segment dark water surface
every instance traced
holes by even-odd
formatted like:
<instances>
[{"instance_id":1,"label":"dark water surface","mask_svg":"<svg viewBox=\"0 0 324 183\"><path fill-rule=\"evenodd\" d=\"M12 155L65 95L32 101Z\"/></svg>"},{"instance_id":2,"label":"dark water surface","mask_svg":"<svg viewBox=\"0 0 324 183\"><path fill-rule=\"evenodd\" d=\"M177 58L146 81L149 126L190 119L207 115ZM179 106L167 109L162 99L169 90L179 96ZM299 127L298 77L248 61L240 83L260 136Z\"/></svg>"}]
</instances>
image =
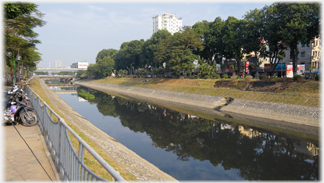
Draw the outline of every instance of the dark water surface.
<instances>
[{"instance_id":1,"label":"dark water surface","mask_svg":"<svg viewBox=\"0 0 324 183\"><path fill-rule=\"evenodd\" d=\"M87 92L92 94L96 97L91 100L86 100L74 94L58 94L64 101L94 125L160 169L178 180L194 181L203 180L319 180L318 141L312 143L301 139L293 139L284 134L276 135L266 130L258 128L252 128L245 125L231 124L202 118L139 101L131 101L92 89L84 87L78 87L77 92Z\"/></svg>"}]
</instances>

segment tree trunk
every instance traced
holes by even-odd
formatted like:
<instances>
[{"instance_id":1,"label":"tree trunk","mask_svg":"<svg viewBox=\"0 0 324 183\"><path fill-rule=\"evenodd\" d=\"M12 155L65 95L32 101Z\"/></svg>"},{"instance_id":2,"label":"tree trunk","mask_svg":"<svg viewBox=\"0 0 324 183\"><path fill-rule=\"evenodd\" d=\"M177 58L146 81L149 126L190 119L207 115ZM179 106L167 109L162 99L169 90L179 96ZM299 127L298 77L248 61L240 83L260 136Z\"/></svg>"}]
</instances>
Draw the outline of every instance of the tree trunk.
<instances>
[{"instance_id":1,"label":"tree trunk","mask_svg":"<svg viewBox=\"0 0 324 183\"><path fill-rule=\"evenodd\" d=\"M238 74L236 75L240 75L240 67L241 63L240 65L241 61L240 57L237 57L237 62L238 70Z\"/></svg>"},{"instance_id":2,"label":"tree trunk","mask_svg":"<svg viewBox=\"0 0 324 183\"><path fill-rule=\"evenodd\" d=\"M292 57L293 65L293 76L297 75L297 59L298 53L297 46L293 46L293 48L291 50L293 58Z\"/></svg>"}]
</instances>

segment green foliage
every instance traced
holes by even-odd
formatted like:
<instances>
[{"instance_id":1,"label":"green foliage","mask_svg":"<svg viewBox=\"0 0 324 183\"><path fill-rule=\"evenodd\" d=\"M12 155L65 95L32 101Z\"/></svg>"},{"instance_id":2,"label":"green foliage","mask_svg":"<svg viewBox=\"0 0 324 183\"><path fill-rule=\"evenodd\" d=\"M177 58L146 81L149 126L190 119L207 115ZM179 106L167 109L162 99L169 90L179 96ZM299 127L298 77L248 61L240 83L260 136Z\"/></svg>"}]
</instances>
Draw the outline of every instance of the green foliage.
<instances>
[{"instance_id":1,"label":"green foliage","mask_svg":"<svg viewBox=\"0 0 324 183\"><path fill-rule=\"evenodd\" d=\"M214 69L213 67L206 63L203 63L203 64L199 66L199 74L203 76L203 77L211 75L213 73Z\"/></svg>"},{"instance_id":2,"label":"green foliage","mask_svg":"<svg viewBox=\"0 0 324 183\"><path fill-rule=\"evenodd\" d=\"M214 79L219 79L219 75L214 73L213 76Z\"/></svg>"},{"instance_id":3,"label":"green foliage","mask_svg":"<svg viewBox=\"0 0 324 183\"><path fill-rule=\"evenodd\" d=\"M120 69L117 73L119 74L117 75L122 75L122 76L126 74L127 71L122 69Z\"/></svg>"},{"instance_id":4,"label":"green foliage","mask_svg":"<svg viewBox=\"0 0 324 183\"><path fill-rule=\"evenodd\" d=\"M155 68L153 71L154 76L155 75L159 75L159 76L163 74L164 70L163 72L163 69L159 68Z\"/></svg>"},{"instance_id":5,"label":"green foliage","mask_svg":"<svg viewBox=\"0 0 324 183\"><path fill-rule=\"evenodd\" d=\"M147 70L143 68L139 68L138 71L138 73L142 76L147 74Z\"/></svg>"},{"instance_id":6,"label":"green foliage","mask_svg":"<svg viewBox=\"0 0 324 183\"><path fill-rule=\"evenodd\" d=\"M34 73L37 75L48 75L48 72L40 71L35 71Z\"/></svg>"},{"instance_id":7,"label":"green foliage","mask_svg":"<svg viewBox=\"0 0 324 183\"><path fill-rule=\"evenodd\" d=\"M229 76L227 74L223 74L222 77L222 78L227 79L228 79Z\"/></svg>"},{"instance_id":8,"label":"green foliage","mask_svg":"<svg viewBox=\"0 0 324 183\"><path fill-rule=\"evenodd\" d=\"M91 99L95 98L95 96L89 93L86 93L78 92L78 96L82 96L80 97L87 99Z\"/></svg>"},{"instance_id":9,"label":"green foliage","mask_svg":"<svg viewBox=\"0 0 324 183\"><path fill-rule=\"evenodd\" d=\"M115 69L117 70L130 68L134 67L136 68L141 67L145 67L141 64L140 60L140 56L142 51L142 47L144 43L144 40L142 39L140 40L134 40L129 42L125 42L120 46L120 50L116 53L114 57L115 63Z\"/></svg>"},{"instance_id":10,"label":"green foliage","mask_svg":"<svg viewBox=\"0 0 324 183\"><path fill-rule=\"evenodd\" d=\"M316 75L315 78L316 81L320 81L320 75Z\"/></svg>"},{"instance_id":11,"label":"green foliage","mask_svg":"<svg viewBox=\"0 0 324 183\"><path fill-rule=\"evenodd\" d=\"M279 77L275 77L277 78L272 78L272 80L277 82L280 81L281 78Z\"/></svg>"},{"instance_id":12,"label":"green foliage","mask_svg":"<svg viewBox=\"0 0 324 183\"><path fill-rule=\"evenodd\" d=\"M295 75L294 77L293 75L293 80L295 81L299 80L297 79L303 77L300 75Z\"/></svg>"},{"instance_id":13,"label":"green foliage","mask_svg":"<svg viewBox=\"0 0 324 183\"><path fill-rule=\"evenodd\" d=\"M114 58L115 54L119 51L115 49L104 49L100 51L97 55L96 59L96 63L100 61L108 61L110 56L111 59L112 58Z\"/></svg>"},{"instance_id":14,"label":"green foliage","mask_svg":"<svg viewBox=\"0 0 324 183\"><path fill-rule=\"evenodd\" d=\"M209 75L205 75L204 78L205 79L209 79L210 78Z\"/></svg>"},{"instance_id":15,"label":"green foliage","mask_svg":"<svg viewBox=\"0 0 324 183\"><path fill-rule=\"evenodd\" d=\"M61 85L63 83L59 82L58 81L57 85Z\"/></svg>"},{"instance_id":16,"label":"green foliage","mask_svg":"<svg viewBox=\"0 0 324 183\"><path fill-rule=\"evenodd\" d=\"M181 70L183 74L187 70L191 70L194 66L193 61L199 59L197 55L193 54L193 50L203 50L203 43L200 37L201 36L188 27L186 27L182 33L178 32L166 39L161 41L155 54L155 60L158 62L166 62L166 67L174 73L174 75L180 75Z\"/></svg>"},{"instance_id":17,"label":"green foliage","mask_svg":"<svg viewBox=\"0 0 324 183\"><path fill-rule=\"evenodd\" d=\"M87 71L85 70L78 70L77 73L76 78L83 78L82 75L87 73Z\"/></svg>"},{"instance_id":18,"label":"green foliage","mask_svg":"<svg viewBox=\"0 0 324 183\"><path fill-rule=\"evenodd\" d=\"M267 76L265 75L261 75L260 74L259 79L262 80L265 78L267 78Z\"/></svg>"},{"instance_id":19,"label":"green foliage","mask_svg":"<svg viewBox=\"0 0 324 183\"><path fill-rule=\"evenodd\" d=\"M61 71L57 74L60 75L73 75L73 72L69 71Z\"/></svg>"}]
</instances>

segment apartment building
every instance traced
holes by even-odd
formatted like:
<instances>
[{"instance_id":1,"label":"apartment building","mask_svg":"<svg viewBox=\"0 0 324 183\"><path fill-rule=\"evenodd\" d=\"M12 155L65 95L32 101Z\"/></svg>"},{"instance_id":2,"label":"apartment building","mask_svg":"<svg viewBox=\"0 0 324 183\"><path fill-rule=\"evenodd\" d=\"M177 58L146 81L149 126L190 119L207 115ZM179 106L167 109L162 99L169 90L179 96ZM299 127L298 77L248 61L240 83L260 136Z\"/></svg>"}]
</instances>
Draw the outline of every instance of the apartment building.
<instances>
[{"instance_id":1,"label":"apartment building","mask_svg":"<svg viewBox=\"0 0 324 183\"><path fill-rule=\"evenodd\" d=\"M174 33L179 31L182 30L182 18L177 18L176 15L168 14L161 14L163 15L158 15L152 18L153 20L153 33L157 32L159 30L167 30L173 35Z\"/></svg>"},{"instance_id":2,"label":"apartment building","mask_svg":"<svg viewBox=\"0 0 324 183\"><path fill-rule=\"evenodd\" d=\"M55 68L63 68L62 65L62 61L60 60L55 60Z\"/></svg>"},{"instance_id":3,"label":"apartment building","mask_svg":"<svg viewBox=\"0 0 324 183\"><path fill-rule=\"evenodd\" d=\"M309 71L310 66L314 66L314 68L312 69L316 70L320 69L321 63L321 41L320 36L318 36L314 38L314 40L308 45L299 43L298 46L298 52L299 50L298 56L297 65L305 65L305 70L308 71ZM285 58L284 61L286 64L290 64L291 61L292 63L292 58L290 54L290 50L288 49L285 54Z\"/></svg>"}]
</instances>

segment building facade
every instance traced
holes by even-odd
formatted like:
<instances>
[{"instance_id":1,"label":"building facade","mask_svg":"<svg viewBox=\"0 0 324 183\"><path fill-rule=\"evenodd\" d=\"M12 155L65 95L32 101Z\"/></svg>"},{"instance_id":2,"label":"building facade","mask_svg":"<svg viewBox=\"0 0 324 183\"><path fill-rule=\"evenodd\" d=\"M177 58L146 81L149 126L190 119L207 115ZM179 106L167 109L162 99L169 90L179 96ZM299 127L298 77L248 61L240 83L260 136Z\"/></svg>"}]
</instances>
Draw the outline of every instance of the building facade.
<instances>
[{"instance_id":1,"label":"building facade","mask_svg":"<svg viewBox=\"0 0 324 183\"><path fill-rule=\"evenodd\" d=\"M159 30L167 30L173 35L174 33L182 30L182 18L177 18L176 15L166 14L162 14L164 15L158 15L152 18L153 20L153 33L157 32Z\"/></svg>"},{"instance_id":2,"label":"building facade","mask_svg":"<svg viewBox=\"0 0 324 183\"><path fill-rule=\"evenodd\" d=\"M298 52L299 50L298 56L297 65L305 65L305 70L308 71L309 71L310 66L313 66L313 70L319 70L321 65L321 41L320 36L318 36L314 38L314 40L308 45L299 43L298 46ZM284 61L286 64L290 64L291 61L292 63L292 58L290 54L290 50L288 49L285 54L285 58Z\"/></svg>"},{"instance_id":3,"label":"building facade","mask_svg":"<svg viewBox=\"0 0 324 183\"><path fill-rule=\"evenodd\" d=\"M55 60L55 68L63 68L62 65L62 61L60 60Z\"/></svg>"}]
</instances>

